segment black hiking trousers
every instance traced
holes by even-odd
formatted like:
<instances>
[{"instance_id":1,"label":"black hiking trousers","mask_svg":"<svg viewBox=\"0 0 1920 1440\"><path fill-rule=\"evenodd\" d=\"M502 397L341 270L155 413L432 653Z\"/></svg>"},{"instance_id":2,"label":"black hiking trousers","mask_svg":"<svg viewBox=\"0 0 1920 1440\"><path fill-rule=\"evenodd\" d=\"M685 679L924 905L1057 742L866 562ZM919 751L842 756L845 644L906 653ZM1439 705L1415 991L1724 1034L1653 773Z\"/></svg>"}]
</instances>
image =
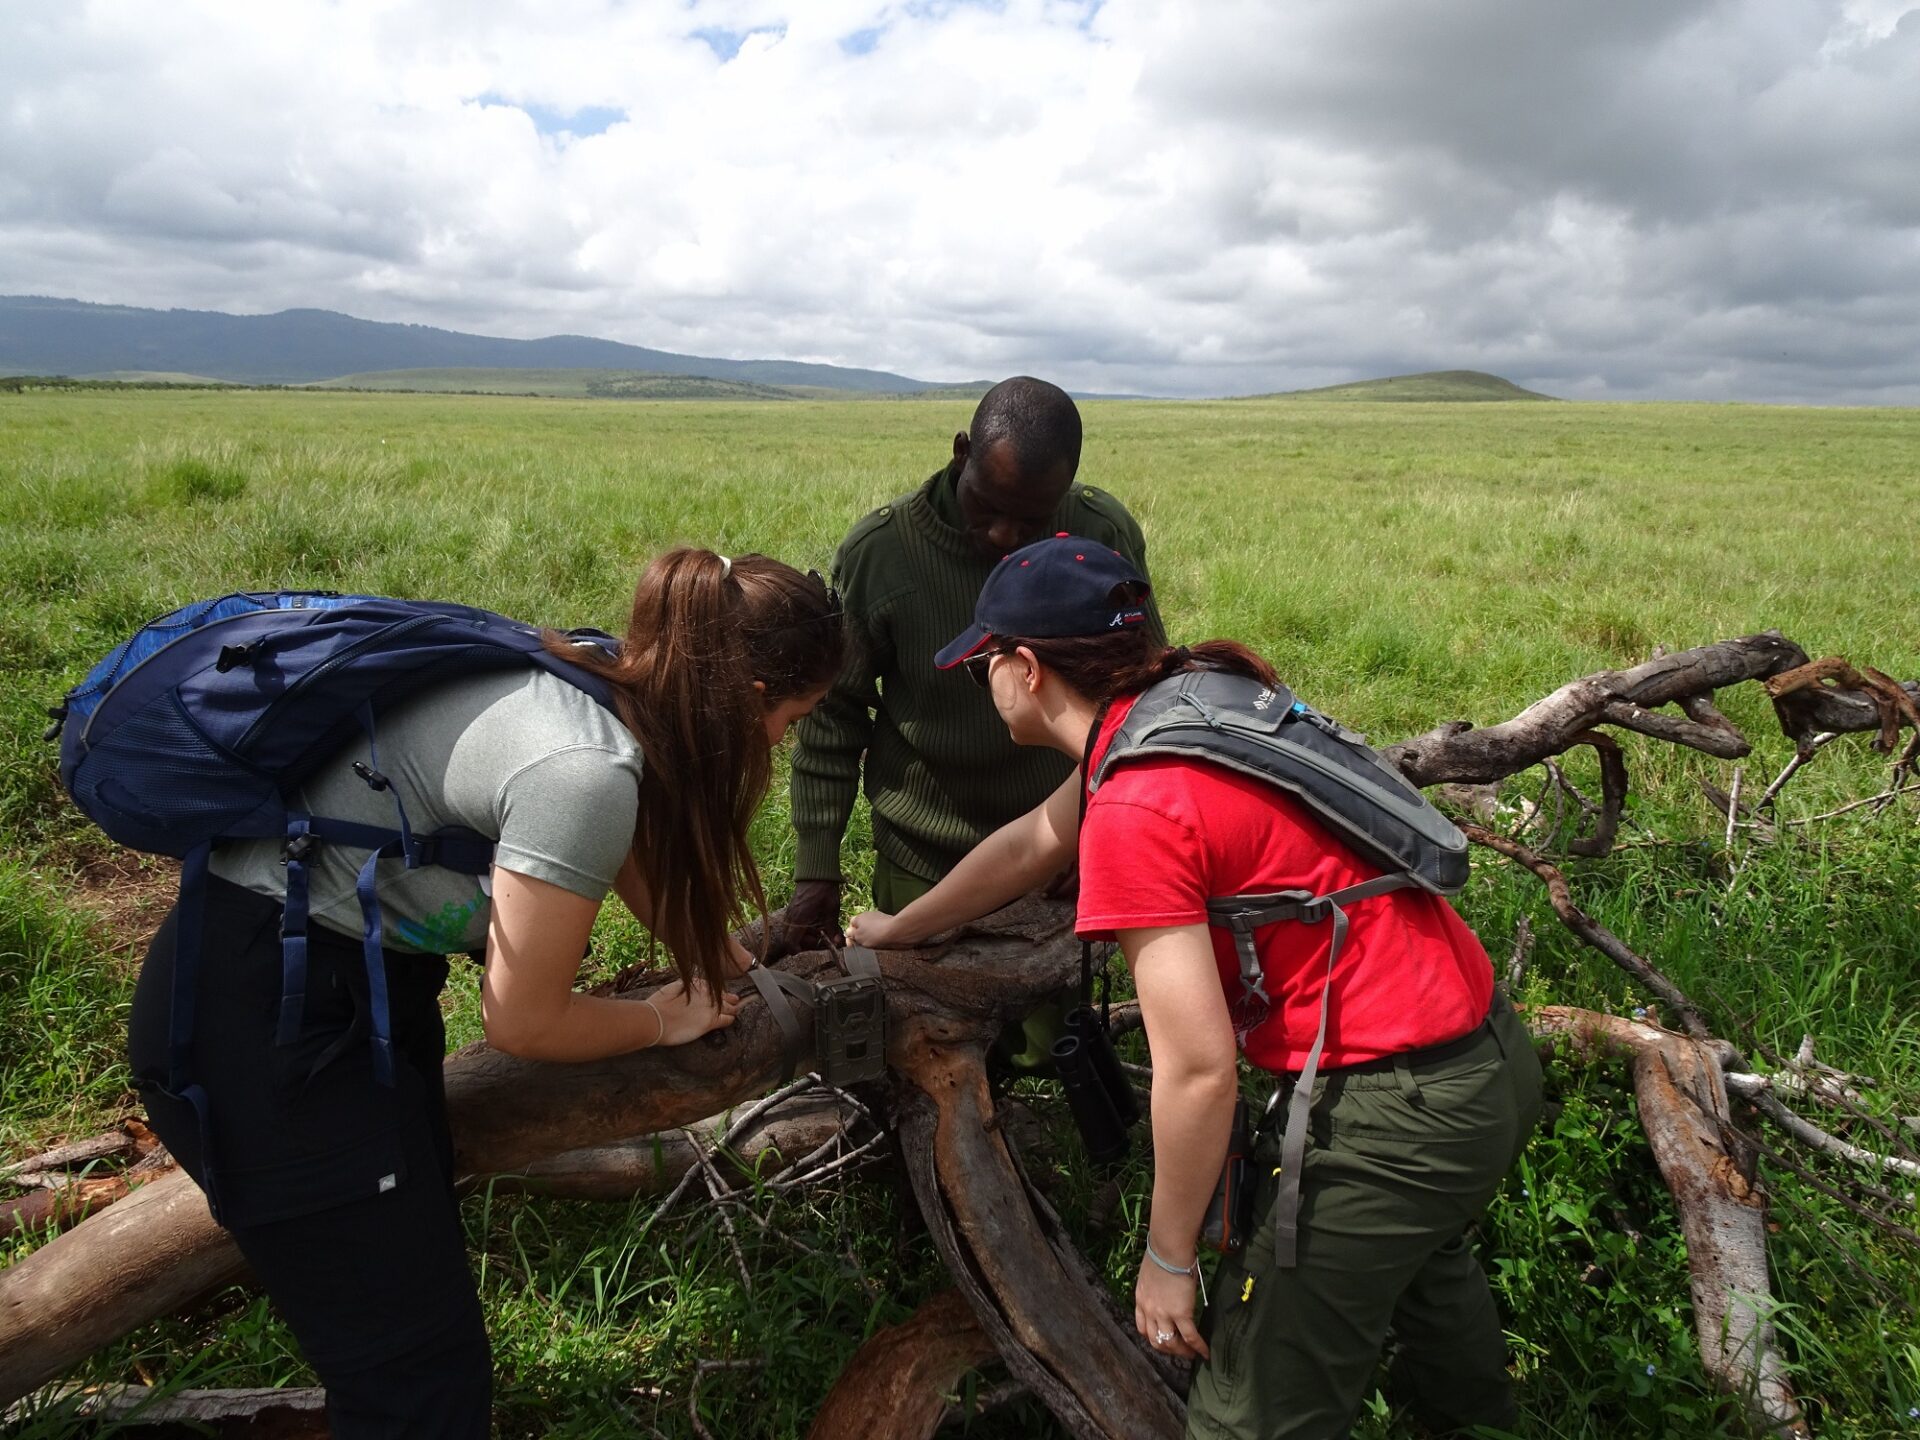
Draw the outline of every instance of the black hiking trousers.
<instances>
[{"instance_id":1,"label":"black hiking trousers","mask_svg":"<svg viewBox=\"0 0 1920 1440\"><path fill-rule=\"evenodd\" d=\"M397 1077L392 1089L374 1081L369 1043L367 984L360 942L313 925L310 934L304 1025L292 1044L274 1043L282 989L279 903L217 878L208 877L191 1075L208 1097L205 1131L193 1107L167 1093L169 1028L177 916L169 915L154 937L138 982L130 1021L129 1060L155 1130L181 1165L217 1203L217 1214L292 1331L327 1391L330 1432L341 1440L396 1440L399 1436L485 1440L490 1423L491 1357L457 1208L442 1073L445 1039L438 999L448 971L443 958L386 951Z\"/></svg>"}]
</instances>

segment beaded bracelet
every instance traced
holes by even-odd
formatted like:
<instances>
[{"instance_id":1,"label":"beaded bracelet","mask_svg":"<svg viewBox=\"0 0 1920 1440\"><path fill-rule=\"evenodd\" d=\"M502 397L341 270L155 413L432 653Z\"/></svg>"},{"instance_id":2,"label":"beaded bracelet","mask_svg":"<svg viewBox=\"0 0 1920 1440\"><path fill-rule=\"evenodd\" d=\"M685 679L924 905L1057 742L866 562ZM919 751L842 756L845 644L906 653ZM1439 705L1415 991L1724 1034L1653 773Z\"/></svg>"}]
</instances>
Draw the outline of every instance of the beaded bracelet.
<instances>
[{"instance_id":1,"label":"beaded bracelet","mask_svg":"<svg viewBox=\"0 0 1920 1440\"><path fill-rule=\"evenodd\" d=\"M1176 1266L1157 1253L1149 1240L1146 1244L1146 1256L1155 1265L1168 1273L1193 1278L1196 1282L1202 1304L1207 1304L1205 1285L1198 1258L1185 1267Z\"/></svg>"}]
</instances>

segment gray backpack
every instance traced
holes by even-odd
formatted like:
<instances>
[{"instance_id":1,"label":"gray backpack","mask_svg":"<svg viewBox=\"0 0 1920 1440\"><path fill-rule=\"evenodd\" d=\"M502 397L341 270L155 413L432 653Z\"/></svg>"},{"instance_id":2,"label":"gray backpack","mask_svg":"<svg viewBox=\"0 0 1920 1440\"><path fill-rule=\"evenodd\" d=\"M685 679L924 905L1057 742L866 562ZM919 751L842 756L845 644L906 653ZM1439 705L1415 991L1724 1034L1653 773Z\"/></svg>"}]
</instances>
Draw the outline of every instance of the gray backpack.
<instances>
[{"instance_id":1,"label":"gray backpack","mask_svg":"<svg viewBox=\"0 0 1920 1440\"><path fill-rule=\"evenodd\" d=\"M1235 1011L1235 1030L1241 1042L1270 1008L1254 940L1257 929L1285 920L1334 922L1316 1036L1293 1090L1282 1141L1276 1262L1284 1268L1294 1264L1300 1175L1313 1085L1327 1032L1333 970L1348 928L1346 905L1399 889L1419 889L1442 897L1457 894L1468 880L1467 841L1460 831L1356 734L1298 701L1285 686L1268 687L1253 678L1200 669L1170 677L1143 692L1086 782L1090 797L1117 765L1157 756L1193 757L1227 767L1282 790L1301 802L1365 860L1383 870L1378 878L1323 894L1300 890L1209 898L1209 924L1233 931L1243 993Z\"/></svg>"}]
</instances>

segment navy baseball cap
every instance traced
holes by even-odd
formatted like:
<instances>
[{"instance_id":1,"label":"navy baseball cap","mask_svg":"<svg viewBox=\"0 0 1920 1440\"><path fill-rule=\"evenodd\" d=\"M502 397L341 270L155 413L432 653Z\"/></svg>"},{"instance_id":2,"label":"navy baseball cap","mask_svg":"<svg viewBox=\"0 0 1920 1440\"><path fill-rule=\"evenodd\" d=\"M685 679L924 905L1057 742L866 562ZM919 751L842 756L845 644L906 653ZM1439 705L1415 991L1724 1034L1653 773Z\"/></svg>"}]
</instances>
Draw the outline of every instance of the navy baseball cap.
<instances>
[{"instance_id":1,"label":"navy baseball cap","mask_svg":"<svg viewBox=\"0 0 1920 1440\"><path fill-rule=\"evenodd\" d=\"M1130 562L1105 543L1063 532L1006 555L990 574L978 597L973 625L937 653L935 667L948 670L981 651L995 636L1049 638L1095 635L1146 622L1146 612L1139 602L1151 587ZM1117 585L1137 586L1137 597L1117 606L1112 593Z\"/></svg>"}]
</instances>

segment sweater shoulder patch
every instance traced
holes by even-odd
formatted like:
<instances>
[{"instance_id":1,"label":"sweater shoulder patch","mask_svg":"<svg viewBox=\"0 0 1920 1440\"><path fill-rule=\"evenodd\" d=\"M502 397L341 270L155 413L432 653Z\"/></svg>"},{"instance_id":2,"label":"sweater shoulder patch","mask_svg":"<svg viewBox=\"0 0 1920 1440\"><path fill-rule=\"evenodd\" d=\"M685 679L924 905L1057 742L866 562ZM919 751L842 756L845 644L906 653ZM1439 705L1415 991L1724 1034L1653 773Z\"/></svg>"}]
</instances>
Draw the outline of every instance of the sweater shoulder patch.
<instances>
[{"instance_id":1,"label":"sweater shoulder patch","mask_svg":"<svg viewBox=\"0 0 1920 1440\"><path fill-rule=\"evenodd\" d=\"M897 501L881 506L865 515L853 525L846 535L840 547L840 560L844 563L870 538L890 525L901 502Z\"/></svg>"},{"instance_id":2,"label":"sweater shoulder patch","mask_svg":"<svg viewBox=\"0 0 1920 1440\"><path fill-rule=\"evenodd\" d=\"M1132 525L1132 518L1122 503L1109 493L1095 487L1075 483L1071 493L1078 510L1105 522L1124 534Z\"/></svg>"},{"instance_id":3,"label":"sweater shoulder patch","mask_svg":"<svg viewBox=\"0 0 1920 1440\"><path fill-rule=\"evenodd\" d=\"M881 505L877 511L870 511L856 520L847 534L847 540L841 541L841 546L849 555L877 530L883 530L893 523L893 513L899 509L899 500L889 505Z\"/></svg>"}]
</instances>

